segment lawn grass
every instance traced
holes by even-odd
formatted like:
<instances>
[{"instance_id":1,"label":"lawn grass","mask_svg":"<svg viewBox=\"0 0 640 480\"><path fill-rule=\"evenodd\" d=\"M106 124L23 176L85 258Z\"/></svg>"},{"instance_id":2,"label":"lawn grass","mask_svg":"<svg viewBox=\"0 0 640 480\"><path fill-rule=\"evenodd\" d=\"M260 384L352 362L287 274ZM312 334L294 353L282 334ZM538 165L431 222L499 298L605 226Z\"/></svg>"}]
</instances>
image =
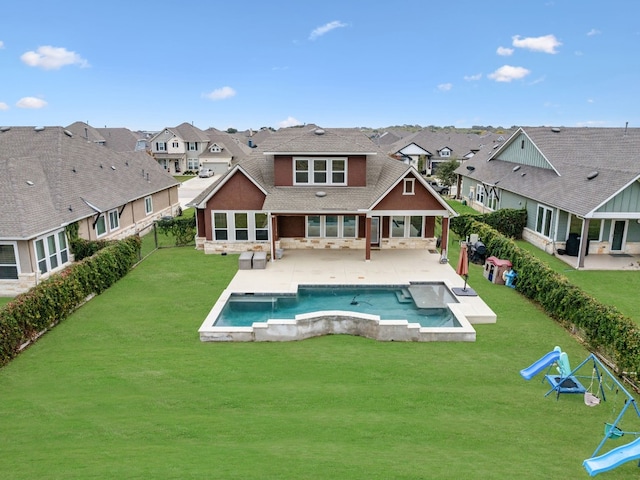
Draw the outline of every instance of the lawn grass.
<instances>
[{"instance_id":1,"label":"lawn grass","mask_svg":"<svg viewBox=\"0 0 640 480\"><path fill-rule=\"evenodd\" d=\"M476 343L424 343L380 342L353 336L327 336L296 342L266 343L201 343L196 332L200 324L237 269L237 256L206 255L190 247L158 250L113 287L88 303L0 371L0 469L14 479L52 478L299 479L440 479L587 478L582 465L601 440L603 422L613 420L611 406L585 408L581 396L543 397L548 388L538 378L526 383L517 372L559 344L576 364L589 354L553 321L511 289L485 281L480 265L471 265L469 283L498 315L498 324L477 326ZM631 462L607 474L610 479L628 478L637 473L637 466Z\"/></svg>"}]
</instances>

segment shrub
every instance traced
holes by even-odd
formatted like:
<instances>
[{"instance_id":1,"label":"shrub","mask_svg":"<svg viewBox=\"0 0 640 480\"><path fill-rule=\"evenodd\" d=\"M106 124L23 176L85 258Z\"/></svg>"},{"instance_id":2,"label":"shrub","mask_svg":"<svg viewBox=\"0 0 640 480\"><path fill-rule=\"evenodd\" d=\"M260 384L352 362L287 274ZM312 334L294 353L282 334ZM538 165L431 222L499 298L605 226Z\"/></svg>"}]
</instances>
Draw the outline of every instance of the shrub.
<instances>
[{"instance_id":1,"label":"shrub","mask_svg":"<svg viewBox=\"0 0 640 480\"><path fill-rule=\"evenodd\" d=\"M89 298L93 295L100 294L128 272L138 260L141 246L140 237L134 236L121 241L110 242L103 249L91 256L76 262L59 273L53 275L25 293L18 296L0 311L0 365L5 365L21 350L22 346L37 339L41 334L63 320Z\"/></svg>"}]
</instances>

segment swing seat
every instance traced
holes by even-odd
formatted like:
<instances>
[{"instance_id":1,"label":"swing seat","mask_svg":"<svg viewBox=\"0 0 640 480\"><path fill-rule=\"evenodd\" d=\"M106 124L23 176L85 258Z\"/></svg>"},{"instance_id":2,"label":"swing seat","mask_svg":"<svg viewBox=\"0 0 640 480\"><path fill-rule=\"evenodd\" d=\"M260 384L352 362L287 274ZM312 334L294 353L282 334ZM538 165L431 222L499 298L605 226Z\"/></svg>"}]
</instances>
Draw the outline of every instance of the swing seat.
<instances>
[{"instance_id":1,"label":"swing seat","mask_svg":"<svg viewBox=\"0 0 640 480\"><path fill-rule=\"evenodd\" d=\"M596 406L600 404L600 398L588 391L584 393L584 402L586 406L592 407Z\"/></svg>"},{"instance_id":2,"label":"swing seat","mask_svg":"<svg viewBox=\"0 0 640 480\"><path fill-rule=\"evenodd\" d=\"M609 423L605 423L604 432L607 437L612 439L616 439L621 438L624 434L624 432L616 426L613 425Z\"/></svg>"}]
</instances>

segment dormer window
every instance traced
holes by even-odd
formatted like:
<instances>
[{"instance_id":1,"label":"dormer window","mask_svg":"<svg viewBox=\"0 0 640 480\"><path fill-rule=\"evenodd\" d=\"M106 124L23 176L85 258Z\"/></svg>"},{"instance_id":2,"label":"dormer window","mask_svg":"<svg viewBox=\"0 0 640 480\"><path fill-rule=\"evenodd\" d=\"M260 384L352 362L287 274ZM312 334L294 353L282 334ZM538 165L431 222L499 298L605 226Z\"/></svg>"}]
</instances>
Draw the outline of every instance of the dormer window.
<instances>
[{"instance_id":1,"label":"dormer window","mask_svg":"<svg viewBox=\"0 0 640 480\"><path fill-rule=\"evenodd\" d=\"M220 153L222 149L221 148L220 146L216 144L212 144L209 150L212 153Z\"/></svg>"},{"instance_id":2,"label":"dormer window","mask_svg":"<svg viewBox=\"0 0 640 480\"><path fill-rule=\"evenodd\" d=\"M299 158L294 158L294 185L346 185L347 158L332 158L328 159L322 158Z\"/></svg>"},{"instance_id":3,"label":"dormer window","mask_svg":"<svg viewBox=\"0 0 640 480\"><path fill-rule=\"evenodd\" d=\"M451 150L447 149L444 149L440 151L440 156L443 157L450 157L451 153Z\"/></svg>"}]
</instances>

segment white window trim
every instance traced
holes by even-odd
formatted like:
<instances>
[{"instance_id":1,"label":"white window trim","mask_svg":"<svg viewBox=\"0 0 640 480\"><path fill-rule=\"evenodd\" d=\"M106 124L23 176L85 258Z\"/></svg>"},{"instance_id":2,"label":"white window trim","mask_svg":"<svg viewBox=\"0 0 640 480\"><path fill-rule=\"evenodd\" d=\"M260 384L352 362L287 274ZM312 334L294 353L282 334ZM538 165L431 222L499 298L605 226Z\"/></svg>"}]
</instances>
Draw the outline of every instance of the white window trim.
<instances>
[{"instance_id":1,"label":"white window trim","mask_svg":"<svg viewBox=\"0 0 640 480\"><path fill-rule=\"evenodd\" d=\"M20 265L18 248L17 246L17 242L13 241L3 241L1 242L0 243L2 245L9 245L13 247L14 254L15 264L1 264L4 266L12 267L16 267L18 278L21 273Z\"/></svg>"},{"instance_id":2,"label":"white window trim","mask_svg":"<svg viewBox=\"0 0 640 480\"><path fill-rule=\"evenodd\" d=\"M153 213L153 201L152 196L148 196L144 198L145 209L145 213L147 216Z\"/></svg>"},{"instance_id":3,"label":"white window trim","mask_svg":"<svg viewBox=\"0 0 640 480\"><path fill-rule=\"evenodd\" d=\"M70 262L70 255L68 239L66 239L66 234L63 228L55 231L36 238L33 242L34 254L36 258L36 264L39 272L39 263L43 260L45 261L47 270L39 273L49 273L57 271L63 268ZM55 255L58 263L57 267L53 268L51 266L51 257L54 256L49 250L48 238L53 236L56 250ZM44 248L44 258L39 258L36 245L38 241L42 241ZM61 232L65 237L66 248L61 248L59 237ZM66 251L67 262L62 262L62 254Z\"/></svg>"},{"instance_id":4,"label":"white window trim","mask_svg":"<svg viewBox=\"0 0 640 480\"><path fill-rule=\"evenodd\" d=\"M108 223L109 231L115 231L119 229L120 228L119 217L120 219L119 212L117 209L113 209L108 212L109 221ZM116 219L115 220L116 225L114 227L112 224L112 219Z\"/></svg>"},{"instance_id":5,"label":"white window trim","mask_svg":"<svg viewBox=\"0 0 640 480\"><path fill-rule=\"evenodd\" d=\"M109 230L107 217L105 213L101 213L95 223L95 227L94 228L96 235L97 238L100 238L108 234ZM104 222L104 232L99 234L98 229L98 224L101 218Z\"/></svg>"},{"instance_id":6,"label":"white window trim","mask_svg":"<svg viewBox=\"0 0 640 480\"><path fill-rule=\"evenodd\" d=\"M553 209L543 204L538 204L536 207L536 221L534 229L537 233L547 238L551 239L553 235L553 213L554 213ZM551 215L551 220L549 223L549 230L548 235L544 232L545 228L547 215ZM538 230L539 219L540 213L540 209L543 209L543 216L540 229L543 231Z\"/></svg>"},{"instance_id":7,"label":"white window trim","mask_svg":"<svg viewBox=\"0 0 640 480\"><path fill-rule=\"evenodd\" d=\"M256 228L255 215L258 214L266 214L264 211L256 211L252 210L248 211L217 211L212 211L211 216L214 241L219 242L269 242L271 237L269 225L270 225L269 215L267 215L267 224L265 228ZM236 235L235 214L247 214L247 221L248 239L236 239ZM227 224L226 228L216 228L215 223L215 214L223 214L226 216ZM215 230L227 230L227 240L219 240L215 239ZM256 233L258 231L266 231L267 233L267 239L258 241Z\"/></svg>"},{"instance_id":8,"label":"white window trim","mask_svg":"<svg viewBox=\"0 0 640 480\"><path fill-rule=\"evenodd\" d=\"M404 181L403 195L415 195L415 178L405 178Z\"/></svg>"},{"instance_id":9,"label":"white window trim","mask_svg":"<svg viewBox=\"0 0 640 480\"><path fill-rule=\"evenodd\" d=\"M351 239L358 238L358 215L307 215L305 218L305 238L311 238L315 239L319 238L342 239ZM326 216L337 216L337 236L326 237ZM309 225L308 218L311 216L320 216L320 229L319 236L309 236ZM355 229L354 236L344 236L344 221L345 217L355 217Z\"/></svg>"},{"instance_id":10,"label":"white window trim","mask_svg":"<svg viewBox=\"0 0 640 480\"><path fill-rule=\"evenodd\" d=\"M348 157L294 157L292 162L293 176L293 185L334 185L343 186L347 185L348 173ZM326 166L326 174L327 182L314 182L314 161L324 161ZM299 172L296 169L296 163L303 160L308 162L308 170L304 170L308 175L308 182L298 182L295 174ZM338 160L344 162L344 171L338 171L344 174L344 181L340 182L333 182L333 161Z\"/></svg>"},{"instance_id":11,"label":"white window trim","mask_svg":"<svg viewBox=\"0 0 640 480\"><path fill-rule=\"evenodd\" d=\"M476 202L484 205L485 192L485 188L483 184L478 184L476 185L475 196L475 200Z\"/></svg>"},{"instance_id":12,"label":"white window trim","mask_svg":"<svg viewBox=\"0 0 640 480\"><path fill-rule=\"evenodd\" d=\"M389 217L389 236L392 238L422 238L424 235L425 223L425 217L420 215L411 215L407 216L399 215L393 215ZM421 226L421 230L419 235L414 237L411 236L411 216L422 217ZM403 217L404 221L403 229L403 233L400 237L393 234L393 222L394 217Z\"/></svg>"}]
</instances>

